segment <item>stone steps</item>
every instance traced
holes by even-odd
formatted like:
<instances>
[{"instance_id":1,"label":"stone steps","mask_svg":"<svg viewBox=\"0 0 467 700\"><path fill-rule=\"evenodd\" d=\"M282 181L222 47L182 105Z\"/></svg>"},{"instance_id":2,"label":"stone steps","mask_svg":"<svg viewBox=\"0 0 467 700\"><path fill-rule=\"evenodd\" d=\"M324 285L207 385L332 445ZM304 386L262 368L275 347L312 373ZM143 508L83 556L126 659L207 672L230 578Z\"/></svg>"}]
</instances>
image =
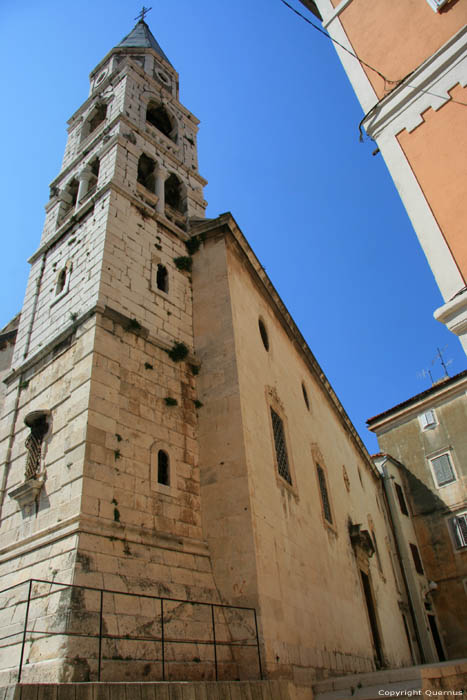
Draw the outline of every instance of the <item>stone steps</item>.
<instances>
[{"instance_id":1,"label":"stone steps","mask_svg":"<svg viewBox=\"0 0 467 700\"><path fill-rule=\"evenodd\" d=\"M298 700L293 683L286 681L257 681L181 682L113 683L109 682L95 683L19 684L0 687L0 700ZM312 700L311 689L308 689L307 697L301 696L300 700Z\"/></svg>"}]
</instances>

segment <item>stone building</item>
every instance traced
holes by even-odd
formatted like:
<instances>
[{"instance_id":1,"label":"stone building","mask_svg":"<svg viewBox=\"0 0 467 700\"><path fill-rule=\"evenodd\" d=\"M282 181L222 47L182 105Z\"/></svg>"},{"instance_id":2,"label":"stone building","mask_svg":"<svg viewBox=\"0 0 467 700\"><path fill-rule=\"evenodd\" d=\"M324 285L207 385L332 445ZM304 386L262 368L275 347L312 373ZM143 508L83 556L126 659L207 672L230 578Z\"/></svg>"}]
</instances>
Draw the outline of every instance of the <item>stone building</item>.
<instances>
[{"instance_id":1,"label":"stone building","mask_svg":"<svg viewBox=\"0 0 467 700\"><path fill-rule=\"evenodd\" d=\"M451 378L447 378L435 384L429 389L369 420L367 425L377 435L380 449L389 455L383 461L399 464L400 480L398 497L401 510L406 496L407 502L406 508L412 516L418 543L407 538L411 551L407 558L420 577L424 575L432 582L427 602L428 619L437 643L440 657L455 658L467 656L467 618L465 601L467 593L467 437L466 433L467 415L467 370ZM436 606L440 630L438 631L431 603Z\"/></svg>"},{"instance_id":2,"label":"stone building","mask_svg":"<svg viewBox=\"0 0 467 700\"><path fill-rule=\"evenodd\" d=\"M300 0L308 9L322 17L323 26L340 45L335 47L365 114L360 125L378 146L397 188L442 295L445 304L434 312L435 317L456 334L467 352L467 252L464 225L467 215L467 200L465 196L467 133L465 127L467 97L467 0L381 0L372 3L367 0Z\"/></svg>"},{"instance_id":3,"label":"stone building","mask_svg":"<svg viewBox=\"0 0 467 700\"><path fill-rule=\"evenodd\" d=\"M1 365L6 388L1 425L0 583L4 608L0 620L6 643L0 648L2 679L42 680L213 678L214 658L219 679L259 676L256 622L264 676L305 684L318 677L408 665L420 658L417 642L423 634L424 659L436 659L434 646L408 610L407 591L395 574L395 545L379 475L340 402L231 214L205 219L204 180L198 171L196 145L198 121L179 101L178 75L143 20L91 71L89 96L71 118L62 169L51 185L42 239L30 260L31 270L10 367Z\"/></svg>"}]
</instances>

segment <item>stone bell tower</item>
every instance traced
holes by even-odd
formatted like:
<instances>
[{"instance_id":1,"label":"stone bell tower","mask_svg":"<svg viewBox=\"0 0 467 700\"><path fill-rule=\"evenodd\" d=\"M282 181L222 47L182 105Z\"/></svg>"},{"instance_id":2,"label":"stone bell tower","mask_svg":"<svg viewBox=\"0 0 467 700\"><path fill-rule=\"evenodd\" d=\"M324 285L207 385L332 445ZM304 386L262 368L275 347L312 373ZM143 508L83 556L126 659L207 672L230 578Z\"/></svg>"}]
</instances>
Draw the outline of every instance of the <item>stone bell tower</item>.
<instances>
[{"instance_id":1,"label":"stone bell tower","mask_svg":"<svg viewBox=\"0 0 467 700\"><path fill-rule=\"evenodd\" d=\"M31 268L4 405L0 448L3 474L0 531L0 589L34 578L122 591L138 591L186 600L216 600L208 550L201 534L195 379L197 367L193 352L190 221L204 218L203 179L198 172L196 144L198 121L180 102L178 75L143 19L90 73L90 95L69 120L68 139L61 171L52 183L41 242L30 260ZM43 680L92 679L95 653L73 637L54 637L43 646L34 636L24 649L24 681L32 668L40 666ZM54 589L43 583L48 594L41 603L32 595L38 628L69 630L74 610L93 616L96 604L79 589ZM128 618L112 598L107 629ZM14 669L19 646L1 652L0 667ZM126 655L115 648L113 659Z\"/></svg>"}]
</instances>

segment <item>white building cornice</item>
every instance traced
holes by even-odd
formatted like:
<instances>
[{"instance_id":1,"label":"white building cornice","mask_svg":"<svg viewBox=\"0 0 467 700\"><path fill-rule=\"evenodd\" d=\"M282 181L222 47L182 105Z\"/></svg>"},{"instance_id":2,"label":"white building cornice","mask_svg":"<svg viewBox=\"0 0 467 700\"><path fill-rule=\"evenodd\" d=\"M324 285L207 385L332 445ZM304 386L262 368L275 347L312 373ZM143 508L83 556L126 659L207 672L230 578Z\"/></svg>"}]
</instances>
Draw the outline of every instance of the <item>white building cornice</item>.
<instances>
[{"instance_id":1,"label":"white building cornice","mask_svg":"<svg viewBox=\"0 0 467 700\"><path fill-rule=\"evenodd\" d=\"M404 129L411 132L424 122L422 114L429 109L438 110L451 99L449 92L455 85L459 84L464 87L467 85L467 25L463 26L447 43L425 61L387 96L377 103L364 119L363 125L368 135L374 139L393 137Z\"/></svg>"}]
</instances>

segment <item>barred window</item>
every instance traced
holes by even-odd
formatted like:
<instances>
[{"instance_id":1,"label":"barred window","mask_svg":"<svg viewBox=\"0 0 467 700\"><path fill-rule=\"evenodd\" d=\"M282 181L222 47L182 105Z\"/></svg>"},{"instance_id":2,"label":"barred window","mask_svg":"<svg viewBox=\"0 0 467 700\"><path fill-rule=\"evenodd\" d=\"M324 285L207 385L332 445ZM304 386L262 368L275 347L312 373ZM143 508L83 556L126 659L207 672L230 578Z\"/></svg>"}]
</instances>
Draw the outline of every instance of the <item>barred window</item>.
<instances>
[{"instance_id":1,"label":"barred window","mask_svg":"<svg viewBox=\"0 0 467 700\"><path fill-rule=\"evenodd\" d=\"M432 465L435 479L437 486L440 487L456 481L456 478L449 454L446 453L434 458L430 460Z\"/></svg>"},{"instance_id":2,"label":"barred window","mask_svg":"<svg viewBox=\"0 0 467 700\"><path fill-rule=\"evenodd\" d=\"M322 503L324 516L327 522L331 524L333 523L331 508L328 493L325 474L324 471L320 465L317 465L317 473Z\"/></svg>"},{"instance_id":3,"label":"barred window","mask_svg":"<svg viewBox=\"0 0 467 700\"><path fill-rule=\"evenodd\" d=\"M286 443L285 438L283 422L279 415L271 408L271 415L277 464L279 475L287 481L291 486L292 483L289 466Z\"/></svg>"},{"instance_id":4,"label":"barred window","mask_svg":"<svg viewBox=\"0 0 467 700\"><path fill-rule=\"evenodd\" d=\"M467 512L458 515L450 520L451 528L453 533L455 544L457 549L459 549L467 547Z\"/></svg>"}]
</instances>

